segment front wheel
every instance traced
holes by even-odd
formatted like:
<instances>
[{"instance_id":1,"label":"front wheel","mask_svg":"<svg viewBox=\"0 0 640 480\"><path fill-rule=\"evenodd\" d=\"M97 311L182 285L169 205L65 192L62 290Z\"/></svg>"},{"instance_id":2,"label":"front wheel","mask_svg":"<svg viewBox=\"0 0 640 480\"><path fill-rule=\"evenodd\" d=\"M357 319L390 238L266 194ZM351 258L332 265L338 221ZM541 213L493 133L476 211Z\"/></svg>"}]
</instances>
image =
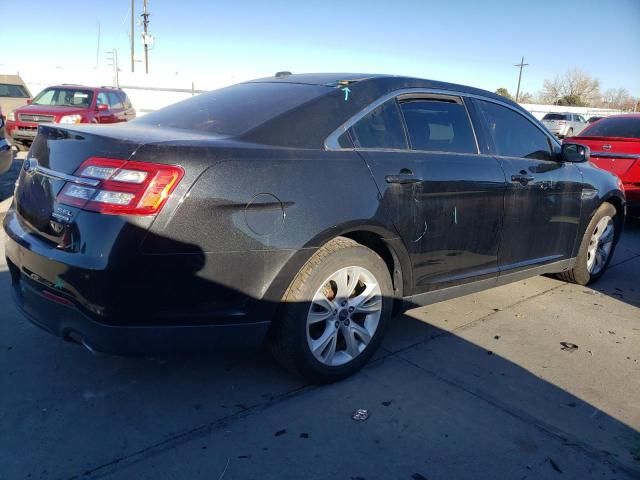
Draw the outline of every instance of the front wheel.
<instances>
[{"instance_id":1,"label":"front wheel","mask_svg":"<svg viewBox=\"0 0 640 480\"><path fill-rule=\"evenodd\" d=\"M565 281L582 285L586 285L600 278L604 273L614 253L615 246L619 235L618 229L622 224L616 218L616 209L611 203L604 203L598 209L591 220L583 236L575 265L571 270L558 274L559 278Z\"/></svg>"},{"instance_id":2,"label":"front wheel","mask_svg":"<svg viewBox=\"0 0 640 480\"><path fill-rule=\"evenodd\" d=\"M277 361L287 369L313 382L324 383L336 381L354 373L362 367L380 345L385 328L391 316L393 302L391 278L385 262L373 251L347 238L338 237L319 249L297 274L284 296L281 310L272 327L269 337L269 347Z\"/></svg>"}]
</instances>

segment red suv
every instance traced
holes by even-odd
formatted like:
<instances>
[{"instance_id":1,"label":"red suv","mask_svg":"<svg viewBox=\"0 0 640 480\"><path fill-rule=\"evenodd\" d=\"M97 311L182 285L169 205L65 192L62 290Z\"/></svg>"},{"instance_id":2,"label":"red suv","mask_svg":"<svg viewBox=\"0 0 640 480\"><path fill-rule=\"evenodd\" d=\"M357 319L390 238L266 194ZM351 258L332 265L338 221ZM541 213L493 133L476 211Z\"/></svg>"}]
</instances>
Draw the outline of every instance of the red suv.
<instances>
[{"instance_id":1,"label":"red suv","mask_svg":"<svg viewBox=\"0 0 640 480\"><path fill-rule=\"evenodd\" d=\"M8 114L6 124L6 132L16 144L29 145L35 137L40 123L58 123L62 124L85 123L112 123L128 121L136 118L136 113L124 91L118 88L104 87L97 88L73 85L61 85L46 88L35 97L29 104L19 108Z\"/></svg>"}]
</instances>

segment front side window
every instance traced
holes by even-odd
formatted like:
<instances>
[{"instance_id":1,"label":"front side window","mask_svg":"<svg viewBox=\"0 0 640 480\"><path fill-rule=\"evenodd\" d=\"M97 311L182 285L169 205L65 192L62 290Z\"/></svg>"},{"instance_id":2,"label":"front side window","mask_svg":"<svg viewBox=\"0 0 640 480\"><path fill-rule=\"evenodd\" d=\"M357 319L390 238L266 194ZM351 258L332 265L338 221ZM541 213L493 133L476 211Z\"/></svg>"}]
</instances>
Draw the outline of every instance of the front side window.
<instances>
[{"instance_id":1,"label":"front side window","mask_svg":"<svg viewBox=\"0 0 640 480\"><path fill-rule=\"evenodd\" d=\"M507 156L546 160L552 159L548 137L530 121L522 115L510 109L494 103L485 101L476 101L477 104L494 144L494 155Z\"/></svg>"},{"instance_id":2,"label":"front side window","mask_svg":"<svg viewBox=\"0 0 640 480\"><path fill-rule=\"evenodd\" d=\"M93 99L93 92L89 90L85 90L61 88L50 88L43 91L34 98L32 104L46 106L56 106L89 108Z\"/></svg>"},{"instance_id":3,"label":"front side window","mask_svg":"<svg viewBox=\"0 0 640 480\"><path fill-rule=\"evenodd\" d=\"M407 144L402 122L396 101L393 99L381 105L366 115L353 126L351 130L356 146L363 148L398 149L407 149Z\"/></svg>"},{"instance_id":4,"label":"front side window","mask_svg":"<svg viewBox=\"0 0 640 480\"><path fill-rule=\"evenodd\" d=\"M429 100L414 100L401 103L401 107L407 128L411 148L415 150L450 152L461 153L477 153L477 148L470 121L465 108L462 104L449 101Z\"/></svg>"}]
</instances>

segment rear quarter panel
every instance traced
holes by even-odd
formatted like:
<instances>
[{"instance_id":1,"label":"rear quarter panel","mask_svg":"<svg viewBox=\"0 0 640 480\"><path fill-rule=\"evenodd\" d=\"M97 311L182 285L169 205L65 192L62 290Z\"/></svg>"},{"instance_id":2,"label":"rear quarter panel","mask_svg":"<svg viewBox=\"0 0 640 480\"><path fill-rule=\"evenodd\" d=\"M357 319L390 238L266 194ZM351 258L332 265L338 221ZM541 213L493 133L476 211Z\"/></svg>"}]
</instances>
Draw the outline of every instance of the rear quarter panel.
<instances>
[{"instance_id":1,"label":"rear quarter panel","mask_svg":"<svg viewBox=\"0 0 640 480\"><path fill-rule=\"evenodd\" d=\"M142 247L144 254L190 253L203 252L205 260L199 275L213 282L225 281L226 285L252 298L278 300L297 271L320 246L332 238L348 231L361 230L374 232L384 238L396 238L396 233L379 208L379 192L364 161L354 152L328 152L313 150L259 148L245 151L231 150L218 152L217 160L204 171L189 191L174 208L157 219ZM185 250L176 253L176 248Z\"/></svg>"}]
</instances>

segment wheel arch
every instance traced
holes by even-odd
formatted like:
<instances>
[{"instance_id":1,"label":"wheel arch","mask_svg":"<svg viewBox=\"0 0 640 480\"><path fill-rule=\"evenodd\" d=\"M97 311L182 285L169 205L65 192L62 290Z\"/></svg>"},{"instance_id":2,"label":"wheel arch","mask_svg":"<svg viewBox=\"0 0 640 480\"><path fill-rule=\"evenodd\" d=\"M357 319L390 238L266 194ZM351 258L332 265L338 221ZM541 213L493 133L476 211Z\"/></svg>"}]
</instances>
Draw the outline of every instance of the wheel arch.
<instances>
[{"instance_id":1,"label":"wheel arch","mask_svg":"<svg viewBox=\"0 0 640 480\"><path fill-rule=\"evenodd\" d=\"M337 237L346 237L372 250L382 258L388 268L394 290L394 296L399 300L404 296L409 295L411 290L412 272L408 253L401 240L395 233L380 225L353 222L347 225L333 227L317 235L302 248L296 251L281 269L265 293L265 298L274 301L280 301L296 274L318 249Z\"/></svg>"}]
</instances>

